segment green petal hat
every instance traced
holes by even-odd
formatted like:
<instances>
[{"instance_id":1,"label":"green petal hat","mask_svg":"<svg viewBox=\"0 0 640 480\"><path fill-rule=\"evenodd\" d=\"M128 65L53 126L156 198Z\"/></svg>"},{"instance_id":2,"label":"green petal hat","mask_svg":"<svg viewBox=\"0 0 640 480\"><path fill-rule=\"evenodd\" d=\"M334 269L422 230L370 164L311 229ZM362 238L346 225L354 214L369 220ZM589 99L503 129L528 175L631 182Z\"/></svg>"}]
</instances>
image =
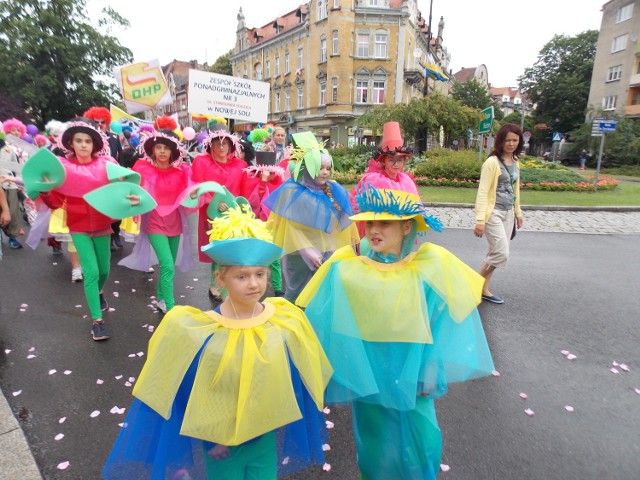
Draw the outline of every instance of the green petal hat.
<instances>
[{"instance_id":1,"label":"green petal hat","mask_svg":"<svg viewBox=\"0 0 640 480\"><path fill-rule=\"evenodd\" d=\"M137 172L125 167L109 162L107 162L106 167L107 177L110 182L121 181L129 182L140 185L141 181L141 175Z\"/></svg>"},{"instance_id":2,"label":"green petal hat","mask_svg":"<svg viewBox=\"0 0 640 480\"><path fill-rule=\"evenodd\" d=\"M249 210L251 209L248 200L240 196L236 197L232 194L223 185L223 192L216 193L213 198L207 209L207 215L211 220L220 217L221 213L219 210L219 204L224 203L230 208L234 208L239 205L243 205L247 206Z\"/></svg>"},{"instance_id":3,"label":"green petal hat","mask_svg":"<svg viewBox=\"0 0 640 480\"><path fill-rule=\"evenodd\" d=\"M309 132L300 132L292 135L293 148L291 152L290 157L295 163L292 173L294 180L299 181L304 169L308 172L312 179L318 175L321 167L323 154L330 156L327 150L317 140L313 133Z\"/></svg>"},{"instance_id":4,"label":"green petal hat","mask_svg":"<svg viewBox=\"0 0 640 480\"><path fill-rule=\"evenodd\" d=\"M46 192L58 187L63 183L66 177L65 169L59 159L49 150L45 148L40 148L37 152L32 155L25 164L22 169L22 176L29 198L36 198L39 192ZM44 181L43 177L47 177L48 181Z\"/></svg>"},{"instance_id":5,"label":"green petal hat","mask_svg":"<svg viewBox=\"0 0 640 480\"><path fill-rule=\"evenodd\" d=\"M225 191L224 187L216 182L210 181L199 183L197 191L197 196L193 198L187 193L186 197L181 201L181 205L188 208L197 208L199 201L199 197L207 193L213 192L217 194Z\"/></svg>"},{"instance_id":6,"label":"green petal hat","mask_svg":"<svg viewBox=\"0 0 640 480\"><path fill-rule=\"evenodd\" d=\"M147 191L137 184L128 182L117 182L105 185L86 194L83 197L90 205L101 213L108 217L116 219L121 219L146 213L154 209L158 205ZM129 195L139 195L140 201L138 205L131 205L131 201L125 197Z\"/></svg>"}]
</instances>

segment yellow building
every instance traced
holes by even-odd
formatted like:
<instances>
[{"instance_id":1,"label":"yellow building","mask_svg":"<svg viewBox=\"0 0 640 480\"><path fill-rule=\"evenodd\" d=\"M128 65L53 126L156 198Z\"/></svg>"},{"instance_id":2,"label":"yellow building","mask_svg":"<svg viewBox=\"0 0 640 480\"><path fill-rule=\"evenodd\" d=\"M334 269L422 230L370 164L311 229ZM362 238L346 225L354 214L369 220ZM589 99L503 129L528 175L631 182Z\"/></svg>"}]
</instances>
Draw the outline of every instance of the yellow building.
<instances>
[{"instance_id":1,"label":"yellow building","mask_svg":"<svg viewBox=\"0 0 640 480\"><path fill-rule=\"evenodd\" d=\"M289 133L310 130L319 138L337 144L347 145L361 140L368 141L372 133L358 127L358 118L368 109L376 105L408 102L415 97L421 97L427 91L448 89L448 84L431 78L425 81L425 65L434 63L444 72L448 71L449 56L441 44L444 21L440 19L437 34L430 36L428 22L423 18L415 0L312 0L258 28L247 28L241 7L238 15L237 38L231 61L234 76L270 82L269 121L285 127Z\"/></svg>"}]
</instances>

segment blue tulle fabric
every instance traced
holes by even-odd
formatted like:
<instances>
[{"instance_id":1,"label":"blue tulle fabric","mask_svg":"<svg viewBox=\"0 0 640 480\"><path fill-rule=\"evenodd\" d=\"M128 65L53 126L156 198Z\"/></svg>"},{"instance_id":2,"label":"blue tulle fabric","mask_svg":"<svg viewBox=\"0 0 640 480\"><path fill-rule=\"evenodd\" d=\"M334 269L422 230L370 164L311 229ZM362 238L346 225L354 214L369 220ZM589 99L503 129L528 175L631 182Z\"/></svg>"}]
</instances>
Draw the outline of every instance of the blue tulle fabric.
<instances>
[{"instance_id":1,"label":"blue tulle fabric","mask_svg":"<svg viewBox=\"0 0 640 480\"><path fill-rule=\"evenodd\" d=\"M432 398L438 398L447 392L448 384L488 376L495 370L479 315L476 308L461 322L455 321L443 299L423 279L417 278L419 295L423 295L426 302L433 343L369 342L359 337L357 324L353 312L359 307L350 303L341 278L340 263L336 262L331 268L319 289L305 311L334 369L334 375L328 386L325 398L328 403L344 403L357 400L403 411L415 409L417 394L426 393ZM384 295L384 289L380 291L371 295Z\"/></svg>"},{"instance_id":2,"label":"blue tulle fabric","mask_svg":"<svg viewBox=\"0 0 640 480\"><path fill-rule=\"evenodd\" d=\"M103 478L107 480L179 480L186 478L194 480L207 479L203 456L214 444L180 434L180 429L198 365L199 352L185 375L175 398L170 417L167 421L138 399L134 399L132 405L103 470ZM326 427L322 413L318 411L302 382L296 367L290 362L291 379L303 418L276 431L278 452L278 477L294 473L314 464L321 465L325 462L322 445L327 441Z\"/></svg>"},{"instance_id":3,"label":"blue tulle fabric","mask_svg":"<svg viewBox=\"0 0 640 480\"><path fill-rule=\"evenodd\" d=\"M337 225L342 231L353 222L348 218L353 214L349 200L347 191L336 182L330 181L329 186L333 200L340 206L340 212L336 209L331 199L322 190L312 190L290 178L263 201L264 206L279 216L286 219L326 233L332 233Z\"/></svg>"}]
</instances>

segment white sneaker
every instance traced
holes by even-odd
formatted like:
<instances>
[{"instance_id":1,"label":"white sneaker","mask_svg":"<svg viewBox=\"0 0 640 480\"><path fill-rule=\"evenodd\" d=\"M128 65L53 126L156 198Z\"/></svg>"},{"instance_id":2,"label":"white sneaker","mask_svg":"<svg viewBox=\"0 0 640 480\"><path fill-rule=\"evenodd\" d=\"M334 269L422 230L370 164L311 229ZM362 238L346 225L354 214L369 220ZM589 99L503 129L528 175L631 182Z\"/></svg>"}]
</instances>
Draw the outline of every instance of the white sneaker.
<instances>
[{"instance_id":1,"label":"white sneaker","mask_svg":"<svg viewBox=\"0 0 640 480\"><path fill-rule=\"evenodd\" d=\"M162 313L166 313L167 311L167 309L166 304L164 300L161 300L156 303L156 308L158 308Z\"/></svg>"},{"instance_id":2,"label":"white sneaker","mask_svg":"<svg viewBox=\"0 0 640 480\"><path fill-rule=\"evenodd\" d=\"M79 267L75 268L73 268L71 274L71 279L72 283L75 283L83 281L83 276L82 269Z\"/></svg>"}]
</instances>

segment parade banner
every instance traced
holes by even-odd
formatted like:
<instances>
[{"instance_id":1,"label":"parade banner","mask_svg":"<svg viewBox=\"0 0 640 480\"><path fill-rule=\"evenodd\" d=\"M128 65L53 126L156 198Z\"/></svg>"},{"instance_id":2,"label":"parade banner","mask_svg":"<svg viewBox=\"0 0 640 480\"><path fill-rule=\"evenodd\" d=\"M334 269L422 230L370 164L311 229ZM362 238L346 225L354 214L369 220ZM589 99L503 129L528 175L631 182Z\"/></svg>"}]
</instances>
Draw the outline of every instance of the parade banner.
<instances>
[{"instance_id":1,"label":"parade banner","mask_svg":"<svg viewBox=\"0 0 640 480\"><path fill-rule=\"evenodd\" d=\"M135 117L136 116L131 115L117 107L112 104L110 106L110 112L112 121L120 122L123 126L130 125L134 131L138 131L141 125L153 125L153 121L149 121Z\"/></svg>"},{"instance_id":2,"label":"parade banner","mask_svg":"<svg viewBox=\"0 0 640 480\"><path fill-rule=\"evenodd\" d=\"M126 110L130 113L136 113L153 109L160 106L170 105L173 101L161 68L157 59L146 62L141 62L114 68L114 75L122 94L125 104Z\"/></svg>"},{"instance_id":3,"label":"parade banner","mask_svg":"<svg viewBox=\"0 0 640 480\"><path fill-rule=\"evenodd\" d=\"M249 122L267 122L269 94L269 83L251 80L195 70L189 70L188 111L193 114L211 115L242 120Z\"/></svg>"}]
</instances>

